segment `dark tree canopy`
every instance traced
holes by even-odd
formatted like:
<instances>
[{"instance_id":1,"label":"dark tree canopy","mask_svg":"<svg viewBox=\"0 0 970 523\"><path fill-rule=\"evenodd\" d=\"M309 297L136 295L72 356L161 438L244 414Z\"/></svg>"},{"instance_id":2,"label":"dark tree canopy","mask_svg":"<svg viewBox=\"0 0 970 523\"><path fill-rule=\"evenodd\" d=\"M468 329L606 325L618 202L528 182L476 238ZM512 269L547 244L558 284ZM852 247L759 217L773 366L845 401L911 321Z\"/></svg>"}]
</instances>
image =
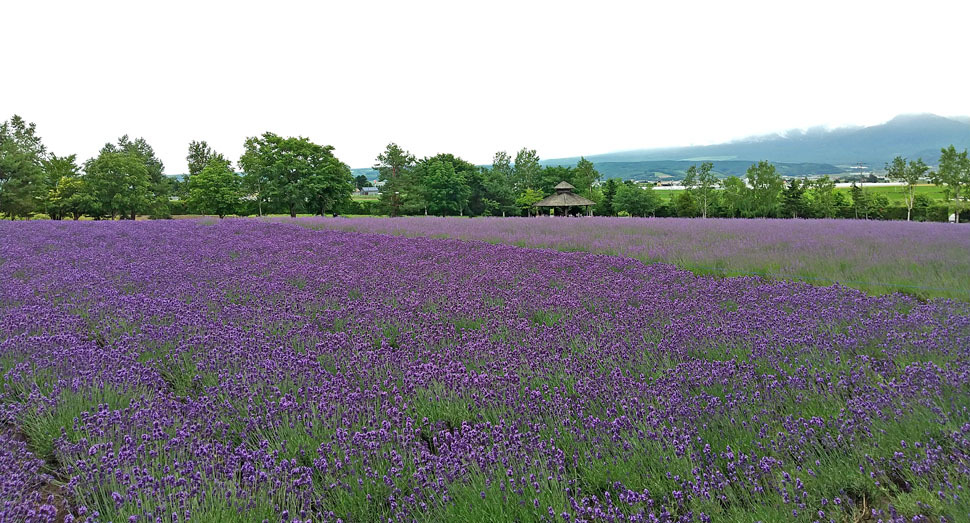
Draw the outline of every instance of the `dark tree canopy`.
<instances>
[{"instance_id":1,"label":"dark tree canopy","mask_svg":"<svg viewBox=\"0 0 970 523\"><path fill-rule=\"evenodd\" d=\"M258 188L257 198L267 201L287 210L293 218L301 208L321 215L348 198L354 187L350 169L333 155L333 146L318 145L303 137L284 138L268 131L261 136L248 138L245 143L245 151L238 163L252 181L248 185Z\"/></svg>"}]
</instances>

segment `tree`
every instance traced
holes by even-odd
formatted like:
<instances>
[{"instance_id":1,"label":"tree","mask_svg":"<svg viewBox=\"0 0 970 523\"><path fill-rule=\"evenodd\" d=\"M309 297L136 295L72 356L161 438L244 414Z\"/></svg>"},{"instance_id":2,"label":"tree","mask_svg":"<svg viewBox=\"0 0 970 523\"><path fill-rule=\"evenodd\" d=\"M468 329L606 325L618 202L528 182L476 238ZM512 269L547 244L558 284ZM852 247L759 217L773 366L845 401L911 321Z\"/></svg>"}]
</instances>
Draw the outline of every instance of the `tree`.
<instances>
[{"instance_id":1,"label":"tree","mask_svg":"<svg viewBox=\"0 0 970 523\"><path fill-rule=\"evenodd\" d=\"M43 163L47 157L47 152L40 138L36 133L36 125L25 121L19 115L14 115L11 119L0 124L0 213L5 214L12 220L18 217L27 218L39 210L41 201L46 191Z\"/></svg>"},{"instance_id":2,"label":"tree","mask_svg":"<svg viewBox=\"0 0 970 523\"><path fill-rule=\"evenodd\" d=\"M851 208L857 220L861 215L864 219L868 219L868 214L871 206L868 201L868 196L862 187L853 182L850 188L850 193L852 200Z\"/></svg>"},{"instance_id":3,"label":"tree","mask_svg":"<svg viewBox=\"0 0 970 523\"><path fill-rule=\"evenodd\" d=\"M491 169L495 176L504 177L506 181L510 186L513 182L514 170L511 163L511 157L504 151L498 151L493 157L492 167Z\"/></svg>"},{"instance_id":4,"label":"tree","mask_svg":"<svg viewBox=\"0 0 970 523\"><path fill-rule=\"evenodd\" d=\"M363 189L365 187L372 187L372 185L365 175L361 174L354 177L354 184L356 189L359 190Z\"/></svg>"},{"instance_id":5,"label":"tree","mask_svg":"<svg viewBox=\"0 0 970 523\"><path fill-rule=\"evenodd\" d=\"M551 165L540 168L538 181L532 187L547 195L554 193L555 191L554 187L560 182L565 181L575 186L575 170L570 166Z\"/></svg>"},{"instance_id":6,"label":"tree","mask_svg":"<svg viewBox=\"0 0 970 523\"><path fill-rule=\"evenodd\" d=\"M602 175L595 168L594 163L581 156L573 172L573 185L581 192L585 192L588 197L592 196L592 186L601 179Z\"/></svg>"},{"instance_id":7,"label":"tree","mask_svg":"<svg viewBox=\"0 0 970 523\"><path fill-rule=\"evenodd\" d=\"M484 213L488 215L496 215L500 214L503 216L516 211L515 194L513 187L513 173L509 155L502 150L494 155L491 169L487 169L482 172L482 176Z\"/></svg>"},{"instance_id":8,"label":"tree","mask_svg":"<svg viewBox=\"0 0 970 523\"><path fill-rule=\"evenodd\" d=\"M79 177L70 177L64 176L50 189L47 196L49 211L52 219L59 220L69 215L76 221L91 208L92 201L83 179Z\"/></svg>"},{"instance_id":9,"label":"tree","mask_svg":"<svg viewBox=\"0 0 970 523\"><path fill-rule=\"evenodd\" d=\"M727 212L730 217L737 217L742 215L747 212L748 202L748 188L743 180L736 176L730 176L723 181L723 190L722 195Z\"/></svg>"},{"instance_id":10,"label":"tree","mask_svg":"<svg viewBox=\"0 0 970 523\"><path fill-rule=\"evenodd\" d=\"M616 213L615 204L615 198L620 184L615 178L611 178L603 184L602 198L596 208L597 215L604 216L614 216Z\"/></svg>"},{"instance_id":11,"label":"tree","mask_svg":"<svg viewBox=\"0 0 970 523\"><path fill-rule=\"evenodd\" d=\"M966 148L962 153L958 153L952 144L947 148L942 149L937 172L931 174L931 178L934 184L945 187L945 194L947 201L952 200L956 203L953 207L956 222L959 223L961 211L964 205L961 199L961 193L970 191L970 160Z\"/></svg>"},{"instance_id":12,"label":"tree","mask_svg":"<svg viewBox=\"0 0 970 523\"><path fill-rule=\"evenodd\" d=\"M807 192L810 198L809 202L809 206L814 216L822 218L835 218L838 214L837 196L841 196L841 193L835 193L835 182L831 180L828 176L823 176L810 182Z\"/></svg>"},{"instance_id":13,"label":"tree","mask_svg":"<svg viewBox=\"0 0 970 523\"><path fill-rule=\"evenodd\" d=\"M544 195L538 190L527 188L516 198L515 203L520 209L531 217L533 205L543 199Z\"/></svg>"},{"instance_id":14,"label":"tree","mask_svg":"<svg viewBox=\"0 0 970 523\"><path fill-rule=\"evenodd\" d=\"M318 165L316 170L305 179L305 189L307 193L307 205L315 213L321 216L340 208L344 208L351 200L350 196L354 189L352 174L349 166L341 162L331 154L324 162ZM326 146L328 152L333 151L332 147Z\"/></svg>"},{"instance_id":15,"label":"tree","mask_svg":"<svg viewBox=\"0 0 970 523\"><path fill-rule=\"evenodd\" d=\"M718 186L718 181L712 170L714 165L710 162L704 162L698 170L697 165L691 165L687 171L683 183L688 191L696 191L697 202L703 218L707 218L709 205L716 197L716 190Z\"/></svg>"},{"instance_id":16,"label":"tree","mask_svg":"<svg viewBox=\"0 0 970 523\"><path fill-rule=\"evenodd\" d=\"M520 194L528 188L538 189L541 184L541 179L542 169L539 162L539 157L535 150L524 148L517 153L513 169L513 186L516 192Z\"/></svg>"},{"instance_id":17,"label":"tree","mask_svg":"<svg viewBox=\"0 0 970 523\"><path fill-rule=\"evenodd\" d=\"M624 183L618 185L613 205L617 211L625 212L632 216L642 217L651 216L659 205L659 199L651 187L641 187L632 183Z\"/></svg>"},{"instance_id":18,"label":"tree","mask_svg":"<svg viewBox=\"0 0 970 523\"><path fill-rule=\"evenodd\" d=\"M777 172L774 165L766 161L761 161L749 167L746 173L747 183L750 188L750 206L755 216L764 217L772 217L777 215L780 201L780 196L784 188L784 181Z\"/></svg>"},{"instance_id":19,"label":"tree","mask_svg":"<svg viewBox=\"0 0 970 523\"><path fill-rule=\"evenodd\" d=\"M118 153L127 155L142 163L148 176L147 205L137 207L137 212L149 212L154 216L168 216L168 199L171 189L171 183L164 175L164 164L155 154L153 149L144 138L137 138L133 140L127 135L123 135L116 144L108 143L102 148L101 153Z\"/></svg>"},{"instance_id":20,"label":"tree","mask_svg":"<svg viewBox=\"0 0 970 523\"><path fill-rule=\"evenodd\" d=\"M191 177L201 173L204 168L213 160L218 160L227 164L231 163L224 156L214 151L204 140L200 141L192 140L189 145L188 152L186 158L189 170L187 182L191 180Z\"/></svg>"},{"instance_id":21,"label":"tree","mask_svg":"<svg viewBox=\"0 0 970 523\"><path fill-rule=\"evenodd\" d=\"M151 195L151 181L148 168L138 156L116 148L105 146L97 157L86 162L84 180L92 206L91 212L96 217L105 216L135 219L137 213L144 211L150 205Z\"/></svg>"},{"instance_id":22,"label":"tree","mask_svg":"<svg viewBox=\"0 0 970 523\"><path fill-rule=\"evenodd\" d=\"M926 194L917 194L914 199L913 208L915 217L921 221L926 221L928 218L928 211L933 202Z\"/></svg>"},{"instance_id":23,"label":"tree","mask_svg":"<svg viewBox=\"0 0 970 523\"><path fill-rule=\"evenodd\" d=\"M239 201L241 182L240 177L231 169L231 164L220 156L210 156L207 164L202 170L191 177L188 183L189 193L189 204L203 214L214 214L222 218L236 211Z\"/></svg>"},{"instance_id":24,"label":"tree","mask_svg":"<svg viewBox=\"0 0 970 523\"><path fill-rule=\"evenodd\" d=\"M468 203L468 199L471 191L462 172L456 172L452 163L448 161L434 160L428 165L426 182L429 211L434 214L443 216L456 214L463 215Z\"/></svg>"},{"instance_id":25,"label":"tree","mask_svg":"<svg viewBox=\"0 0 970 523\"><path fill-rule=\"evenodd\" d=\"M392 142L388 144L384 152L378 155L374 167L378 172L378 180L384 182L380 198L381 205L391 217L400 215L403 201L402 194L407 195L411 190L410 184L413 181L409 175L416 163L414 155Z\"/></svg>"},{"instance_id":26,"label":"tree","mask_svg":"<svg viewBox=\"0 0 970 523\"><path fill-rule=\"evenodd\" d=\"M391 181L404 175L415 163L415 157L409 152L392 142L387 145L385 151L377 156L377 163L372 167L380 172L378 178L381 181Z\"/></svg>"},{"instance_id":27,"label":"tree","mask_svg":"<svg viewBox=\"0 0 970 523\"><path fill-rule=\"evenodd\" d=\"M915 199L915 188L923 176L925 176L928 170L928 166L920 158L916 161L911 161L907 164L906 159L900 156L896 156L893 160L891 164L886 164L887 177L892 180L905 183L906 187L907 222L911 220L912 211Z\"/></svg>"},{"instance_id":28,"label":"tree","mask_svg":"<svg viewBox=\"0 0 970 523\"><path fill-rule=\"evenodd\" d=\"M246 174L248 186L256 188L259 201L266 200L288 211L291 217L295 217L298 208L309 208L321 214L325 213L329 207L349 196L353 188L350 169L333 155L333 147L315 144L305 137L293 137L283 138L269 131L260 136L247 138L244 153L240 159L239 164Z\"/></svg>"},{"instance_id":29,"label":"tree","mask_svg":"<svg viewBox=\"0 0 970 523\"><path fill-rule=\"evenodd\" d=\"M696 217L698 213L697 205L694 197L691 191L685 190L676 195L672 200L672 201L677 217Z\"/></svg>"},{"instance_id":30,"label":"tree","mask_svg":"<svg viewBox=\"0 0 970 523\"><path fill-rule=\"evenodd\" d=\"M805 196L806 190L808 186L808 181L790 180L783 191L782 200L782 211L784 215L793 218L804 217L808 207Z\"/></svg>"},{"instance_id":31,"label":"tree","mask_svg":"<svg viewBox=\"0 0 970 523\"><path fill-rule=\"evenodd\" d=\"M76 162L76 155L59 157L53 154L42 163L46 180L46 190L43 196L44 210L52 220L61 220L67 214L73 214L76 220L83 211L81 207L82 201L78 198L81 191L80 169Z\"/></svg>"}]
</instances>

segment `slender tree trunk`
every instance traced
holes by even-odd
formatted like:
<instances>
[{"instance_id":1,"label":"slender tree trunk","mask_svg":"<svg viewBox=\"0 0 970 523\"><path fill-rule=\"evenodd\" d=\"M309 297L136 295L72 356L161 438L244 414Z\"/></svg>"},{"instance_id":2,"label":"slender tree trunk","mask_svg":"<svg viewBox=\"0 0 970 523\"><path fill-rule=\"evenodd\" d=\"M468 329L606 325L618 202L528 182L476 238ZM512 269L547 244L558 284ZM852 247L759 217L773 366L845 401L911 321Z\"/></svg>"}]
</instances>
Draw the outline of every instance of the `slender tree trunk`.
<instances>
[{"instance_id":1,"label":"slender tree trunk","mask_svg":"<svg viewBox=\"0 0 970 523\"><path fill-rule=\"evenodd\" d=\"M289 207L290 217L292 218L296 218L295 206L292 204L290 204Z\"/></svg>"}]
</instances>

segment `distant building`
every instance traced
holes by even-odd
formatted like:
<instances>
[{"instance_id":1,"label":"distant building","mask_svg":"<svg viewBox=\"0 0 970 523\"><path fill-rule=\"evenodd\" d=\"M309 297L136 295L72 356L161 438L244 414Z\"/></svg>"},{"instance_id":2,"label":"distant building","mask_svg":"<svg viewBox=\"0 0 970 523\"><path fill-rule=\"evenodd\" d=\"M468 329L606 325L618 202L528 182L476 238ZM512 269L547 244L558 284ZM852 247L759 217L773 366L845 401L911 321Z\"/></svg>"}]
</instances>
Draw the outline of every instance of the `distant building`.
<instances>
[{"instance_id":1,"label":"distant building","mask_svg":"<svg viewBox=\"0 0 970 523\"><path fill-rule=\"evenodd\" d=\"M360 189L359 194L362 195L375 195L379 193L381 188L377 187L364 187Z\"/></svg>"}]
</instances>

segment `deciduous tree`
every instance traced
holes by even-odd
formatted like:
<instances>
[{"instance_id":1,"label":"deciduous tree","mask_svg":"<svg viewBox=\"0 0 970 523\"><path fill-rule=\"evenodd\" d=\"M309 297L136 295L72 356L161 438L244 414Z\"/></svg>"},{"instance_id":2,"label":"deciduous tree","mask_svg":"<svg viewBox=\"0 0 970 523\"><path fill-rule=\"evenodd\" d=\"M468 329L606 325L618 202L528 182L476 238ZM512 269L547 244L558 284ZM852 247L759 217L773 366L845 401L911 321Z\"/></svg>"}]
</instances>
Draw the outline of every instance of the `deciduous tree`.
<instances>
[{"instance_id":1,"label":"deciduous tree","mask_svg":"<svg viewBox=\"0 0 970 523\"><path fill-rule=\"evenodd\" d=\"M703 162L699 169L696 165L691 165L686 172L683 183L687 190L695 192L697 206L700 210L703 218L707 218L709 206L717 196L718 179L712 172L713 166L712 162Z\"/></svg>"},{"instance_id":2,"label":"deciduous tree","mask_svg":"<svg viewBox=\"0 0 970 523\"><path fill-rule=\"evenodd\" d=\"M143 160L138 156L117 148L106 146L97 157L86 162L84 182L92 199L92 212L97 217L105 215L113 217L118 216L134 220L137 214L147 209L151 200L151 180L148 168Z\"/></svg>"},{"instance_id":3,"label":"deciduous tree","mask_svg":"<svg viewBox=\"0 0 970 523\"><path fill-rule=\"evenodd\" d=\"M911 161L907 164L906 159L900 156L896 156L891 163L886 165L887 175L891 180L906 183L906 189L907 221L911 220L912 211L915 199L915 188L921 179L925 176L929 169L927 165L923 162L921 158L915 161Z\"/></svg>"},{"instance_id":4,"label":"deciduous tree","mask_svg":"<svg viewBox=\"0 0 970 523\"><path fill-rule=\"evenodd\" d=\"M723 181L723 198L725 207L730 217L736 217L744 215L747 211L748 207L748 194L749 190L744 181L736 176L730 176Z\"/></svg>"},{"instance_id":5,"label":"deciduous tree","mask_svg":"<svg viewBox=\"0 0 970 523\"><path fill-rule=\"evenodd\" d=\"M599 181L602 177L601 173L595 168L593 162L581 157L573 171L573 184L579 192L584 194L588 197L592 198L592 189L594 184Z\"/></svg>"},{"instance_id":6,"label":"deciduous tree","mask_svg":"<svg viewBox=\"0 0 970 523\"><path fill-rule=\"evenodd\" d=\"M807 193L811 199L809 205L814 216L821 218L832 218L836 217L838 212L837 197L839 194L835 192L835 183L827 176L823 176L810 182Z\"/></svg>"},{"instance_id":7,"label":"deciduous tree","mask_svg":"<svg viewBox=\"0 0 970 523\"><path fill-rule=\"evenodd\" d=\"M220 156L212 155L203 169L191 177L188 183L189 191L189 204L202 214L214 214L222 218L229 214L235 213L239 202L240 195L241 179L232 169L230 163Z\"/></svg>"},{"instance_id":8,"label":"deciduous tree","mask_svg":"<svg viewBox=\"0 0 970 523\"><path fill-rule=\"evenodd\" d=\"M747 184L750 188L750 199L751 209L755 216L764 217L772 217L777 215L780 202L780 196L784 188L784 181L777 172L774 165L766 161L761 161L749 167L746 173Z\"/></svg>"},{"instance_id":9,"label":"deciduous tree","mask_svg":"<svg viewBox=\"0 0 970 523\"><path fill-rule=\"evenodd\" d=\"M541 168L539 157L535 150L524 148L517 153L513 169L513 185L516 192L520 194L528 188L539 189L541 184L542 166Z\"/></svg>"},{"instance_id":10,"label":"deciduous tree","mask_svg":"<svg viewBox=\"0 0 970 523\"><path fill-rule=\"evenodd\" d=\"M79 217L75 212L84 212L81 208L82 201L77 197L81 192L80 168L76 162L76 155L60 156L52 155L42 163L46 180L46 189L43 196L44 210L52 220L61 220L67 213Z\"/></svg>"},{"instance_id":11,"label":"deciduous tree","mask_svg":"<svg viewBox=\"0 0 970 523\"><path fill-rule=\"evenodd\" d=\"M527 188L516 198L515 203L523 212L530 216L532 215L533 205L543 199L544 195L539 191L535 189Z\"/></svg>"},{"instance_id":12,"label":"deciduous tree","mask_svg":"<svg viewBox=\"0 0 970 523\"><path fill-rule=\"evenodd\" d=\"M960 196L970 191L970 160L966 149L959 154L952 144L948 147L942 149L937 172L931 173L931 178L934 184L945 187L945 193L947 201L954 200L953 208L956 222L959 223L961 211L965 205Z\"/></svg>"},{"instance_id":13,"label":"deciduous tree","mask_svg":"<svg viewBox=\"0 0 970 523\"><path fill-rule=\"evenodd\" d=\"M642 217L651 216L659 205L659 199L651 187L642 187L632 183L624 183L618 185L613 205L617 211L625 212L632 216Z\"/></svg>"},{"instance_id":14,"label":"deciduous tree","mask_svg":"<svg viewBox=\"0 0 970 523\"><path fill-rule=\"evenodd\" d=\"M248 178L248 185L258 191L257 198L263 198L287 210L291 217L295 217L299 208L307 208L322 214L336 202L349 195L353 188L350 169L333 155L333 147L316 144L304 137L293 137L283 138L269 131L260 136L247 138L244 151L239 163Z\"/></svg>"}]
</instances>

